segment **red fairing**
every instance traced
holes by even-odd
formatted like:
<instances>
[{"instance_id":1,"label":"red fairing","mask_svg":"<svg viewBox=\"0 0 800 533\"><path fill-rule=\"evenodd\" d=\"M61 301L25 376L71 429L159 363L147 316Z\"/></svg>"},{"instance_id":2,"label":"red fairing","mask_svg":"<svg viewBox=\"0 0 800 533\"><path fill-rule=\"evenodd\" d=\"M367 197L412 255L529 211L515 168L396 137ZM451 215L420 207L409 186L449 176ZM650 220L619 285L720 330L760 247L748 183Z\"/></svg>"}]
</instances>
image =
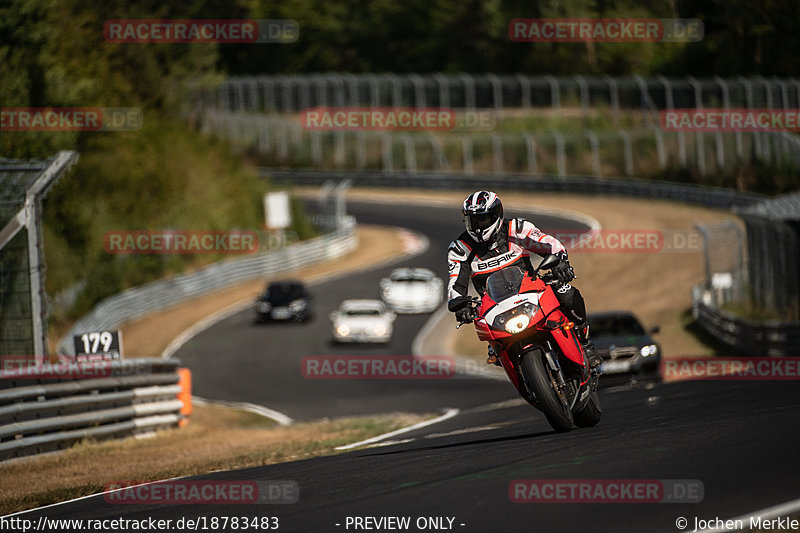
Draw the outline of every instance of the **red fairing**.
<instances>
[{"instance_id":1,"label":"red fairing","mask_svg":"<svg viewBox=\"0 0 800 533\"><path fill-rule=\"evenodd\" d=\"M580 365L584 365L584 354L580 343L573 329L566 330L558 328L551 331L552 337L559 346L565 356L574 362ZM562 323L569 322L565 317L558 309L549 315L548 319L558 321Z\"/></svg>"}]
</instances>

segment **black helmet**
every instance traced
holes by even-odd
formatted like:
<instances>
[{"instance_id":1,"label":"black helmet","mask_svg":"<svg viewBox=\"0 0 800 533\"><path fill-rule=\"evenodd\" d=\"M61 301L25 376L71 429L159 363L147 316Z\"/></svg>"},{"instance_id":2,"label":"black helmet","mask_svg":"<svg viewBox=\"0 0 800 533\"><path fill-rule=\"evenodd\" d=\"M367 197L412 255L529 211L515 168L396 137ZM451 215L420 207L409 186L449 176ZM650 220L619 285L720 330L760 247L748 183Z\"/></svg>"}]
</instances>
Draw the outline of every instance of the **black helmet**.
<instances>
[{"instance_id":1,"label":"black helmet","mask_svg":"<svg viewBox=\"0 0 800 533\"><path fill-rule=\"evenodd\" d=\"M469 195L464 201L462 211L465 226L468 233L476 242L490 242L492 238L496 235L502 223L503 217L503 209L502 204L499 198L495 193L487 191L479 191Z\"/></svg>"}]
</instances>

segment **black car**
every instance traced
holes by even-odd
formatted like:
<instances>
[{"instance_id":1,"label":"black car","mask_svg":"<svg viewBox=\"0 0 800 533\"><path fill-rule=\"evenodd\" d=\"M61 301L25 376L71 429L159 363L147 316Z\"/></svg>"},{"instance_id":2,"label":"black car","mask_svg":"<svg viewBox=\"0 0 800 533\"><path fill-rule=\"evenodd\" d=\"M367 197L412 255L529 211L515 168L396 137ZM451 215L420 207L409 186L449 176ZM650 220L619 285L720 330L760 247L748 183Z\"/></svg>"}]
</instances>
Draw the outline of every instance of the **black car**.
<instances>
[{"instance_id":1,"label":"black car","mask_svg":"<svg viewBox=\"0 0 800 533\"><path fill-rule=\"evenodd\" d=\"M650 336L658 332L657 325L647 332L636 317L628 311L608 311L589 314L590 335L598 352L603 358L603 363L600 368L602 374L630 374L643 377L658 377L661 357L661 349L658 343Z\"/></svg>"},{"instance_id":2,"label":"black car","mask_svg":"<svg viewBox=\"0 0 800 533\"><path fill-rule=\"evenodd\" d=\"M312 317L311 306L311 296L302 282L293 280L271 282L256 302L256 312L260 320L287 320L306 321Z\"/></svg>"}]
</instances>

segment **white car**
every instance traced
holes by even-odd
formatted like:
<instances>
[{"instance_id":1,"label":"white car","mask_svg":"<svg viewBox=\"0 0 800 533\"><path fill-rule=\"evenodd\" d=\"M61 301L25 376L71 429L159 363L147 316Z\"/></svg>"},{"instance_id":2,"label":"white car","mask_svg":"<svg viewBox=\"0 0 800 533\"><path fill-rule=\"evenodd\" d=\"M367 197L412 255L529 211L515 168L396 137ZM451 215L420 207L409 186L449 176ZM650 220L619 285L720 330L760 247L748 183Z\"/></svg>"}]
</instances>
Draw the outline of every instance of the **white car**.
<instances>
[{"instance_id":1,"label":"white car","mask_svg":"<svg viewBox=\"0 0 800 533\"><path fill-rule=\"evenodd\" d=\"M391 339L393 328L393 323L396 317L395 313L387 309L382 301L371 299L352 299L343 301L340 305L339 309L330 314L333 331L333 339L337 342L346 343L387 343Z\"/></svg>"},{"instance_id":2,"label":"white car","mask_svg":"<svg viewBox=\"0 0 800 533\"><path fill-rule=\"evenodd\" d=\"M380 285L382 298L390 308L399 313L426 313L434 311L440 304L443 298L443 281L427 268L406 268L395 268L388 277L381 280Z\"/></svg>"}]
</instances>

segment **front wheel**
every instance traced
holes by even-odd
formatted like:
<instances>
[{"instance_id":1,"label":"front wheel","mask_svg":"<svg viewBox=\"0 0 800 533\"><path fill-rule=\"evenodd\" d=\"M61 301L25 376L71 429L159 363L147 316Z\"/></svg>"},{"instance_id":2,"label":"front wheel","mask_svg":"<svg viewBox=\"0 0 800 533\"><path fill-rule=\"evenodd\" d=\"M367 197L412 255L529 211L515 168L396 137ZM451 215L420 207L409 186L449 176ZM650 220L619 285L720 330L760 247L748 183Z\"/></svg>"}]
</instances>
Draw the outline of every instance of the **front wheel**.
<instances>
[{"instance_id":1,"label":"front wheel","mask_svg":"<svg viewBox=\"0 0 800 533\"><path fill-rule=\"evenodd\" d=\"M551 426L558 432L566 432L571 430L573 426L572 416L569 407L557 392L557 384L545 359L542 349L535 349L523 354L521 369L526 380L531 386L542 410Z\"/></svg>"},{"instance_id":2,"label":"front wheel","mask_svg":"<svg viewBox=\"0 0 800 533\"><path fill-rule=\"evenodd\" d=\"M600 406L600 402L598 392L594 391L585 406L578 412L574 413L573 417L575 424L579 427L593 427L599 423L602 413Z\"/></svg>"}]
</instances>

